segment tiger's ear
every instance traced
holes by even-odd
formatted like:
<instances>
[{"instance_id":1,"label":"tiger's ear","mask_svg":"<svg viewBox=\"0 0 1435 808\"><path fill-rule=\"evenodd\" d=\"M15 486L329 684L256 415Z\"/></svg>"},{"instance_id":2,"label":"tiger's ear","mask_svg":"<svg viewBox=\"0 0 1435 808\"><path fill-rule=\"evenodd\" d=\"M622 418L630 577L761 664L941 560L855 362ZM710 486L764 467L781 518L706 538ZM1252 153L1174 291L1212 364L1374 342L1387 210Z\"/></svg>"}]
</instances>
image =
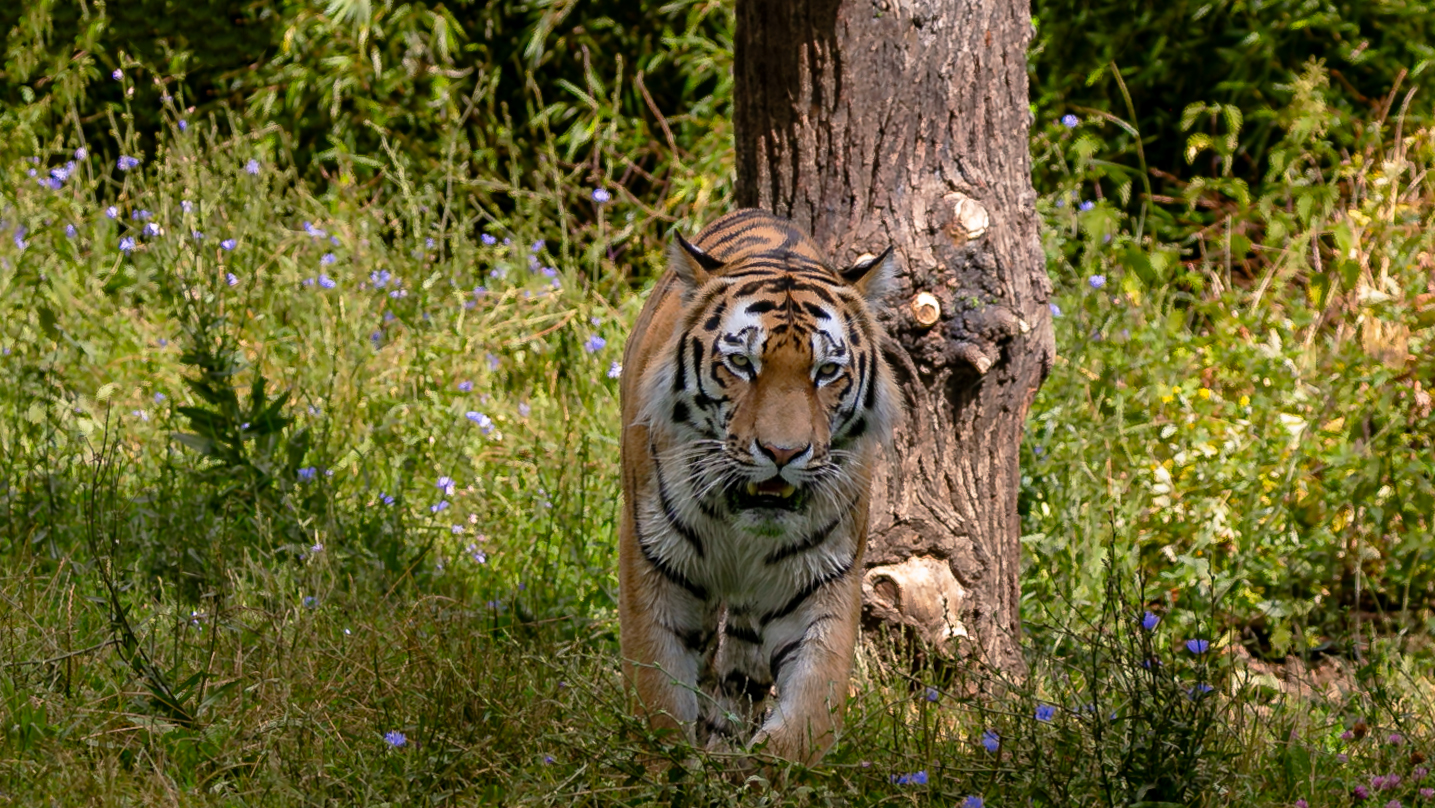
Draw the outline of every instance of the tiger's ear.
<instances>
[{"instance_id":1,"label":"tiger's ear","mask_svg":"<svg viewBox=\"0 0 1435 808\"><path fill-rule=\"evenodd\" d=\"M847 283L853 287L871 306L879 303L891 289L895 278L896 270L893 247L890 246L877 256L865 255L859 258L853 265L839 273Z\"/></svg>"},{"instance_id":2,"label":"tiger's ear","mask_svg":"<svg viewBox=\"0 0 1435 808\"><path fill-rule=\"evenodd\" d=\"M723 266L723 262L715 258L689 242L679 233L674 233L674 241L669 250L669 264L689 291L696 290L706 283L711 274Z\"/></svg>"}]
</instances>

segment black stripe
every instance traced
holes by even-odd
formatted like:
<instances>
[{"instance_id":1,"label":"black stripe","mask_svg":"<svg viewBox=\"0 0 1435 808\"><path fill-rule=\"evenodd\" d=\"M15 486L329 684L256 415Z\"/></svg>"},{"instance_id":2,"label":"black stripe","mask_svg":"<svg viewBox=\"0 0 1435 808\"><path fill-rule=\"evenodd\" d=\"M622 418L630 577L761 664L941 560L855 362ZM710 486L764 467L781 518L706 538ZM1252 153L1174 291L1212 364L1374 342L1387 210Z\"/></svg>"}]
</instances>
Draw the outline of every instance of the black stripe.
<instances>
[{"instance_id":1,"label":"black stripe","mask_svg":"<svg viewBox=\"0 0 1435 808\"><path fill-rule=\"evenodd\" d=\"M822 576L816 578L790 599L781 607L764 615L759 622L764 625L772 621L789 615L811 596L825 586L843 577L851 570L853 559L848 557L841 566Z\"/></svg>"},{"instance_id":2,"label":"black stripe","mask_svg":"<svg viewBox=\"0 0 1435 808\"><path fill-rule=\"evenodd\" d=\"M642 555L655 569L672 583L684 589L700 601L706 601L708 597L707 590L703 587L670 567L660 559L653 555L649 549L643 542L640 536L636 536Z\"/></svg>"},{"instance_id":3,"label":"black stripe","mask_svg":"<svg viewBox=\"0 0 1435 808\"><path fill-rule=\"evenodd\" d=\"M680 341L676 353L676 369L674 376L672 390L675 393L680 393L685 389L686 379L686 373L684 345Z\"/></svg>"},{"instance_id":4,"label":"black stripe","mask_svg":"<svg viewBox=\"0 0 1435 808\"><path fill-rule=\"evenodd\" d=\"M769 663L769 670L774 681L779 679L781 669L789 657L798 651L806 638L805 630L803 636L784 645L774 652Z\"/></svg>"},{"instance_id":5,"label":"black stripe","mask_svg":"<svg viewBox=\"0 0 1435 808\"><path fill-rule=\"evenodd\" d=\"M750 628L738 626L728 625L726 629L726 633L728 637L751 644L761 645L763 639L757 630Z\"/></svg>"},{"instance_id":6,"label":"black stripe","mask_svg":"<svg viewBox=\"0 0 1435 808\"><path fill-rule=\"evenodd\" d=\"M673 422L685 425L689 423L690 416L690 412L686 403L682 401L676 401L673 406L671 415Z\"/></svg>"},{"instance_id":7,"label":"black stripe","mask_svg":"<svg viewBox=\"0 0 1435 808\"><path fill-rule=\"evenodd\" d=\"M772 686L770 682L764 682L754 679L739 671L732 671L723 680L723 690L728 696L734 698L745 698L754 703L760 702L766 698Z\"/></svg>"},{"instance_id":8,"label":"black stripe","mask_svg":"<svg viewBox=\"0 0 1435 808\"><path fill-rule=\"evenodd\" d=\"M704 631L700 629L683 630L663 624L663 627L676 636L689 651L699 651L706 647L712 638L713 633Z\"/></svg>"},{"instance_id":9,"label":"black stripe","mask_svg":"<svg viewBox=\"0 0 1435 808\"><path fill-rule=\"evenodd\" d=\"M874 407L877 388L876 369L875 359L870 355L864 355L861 364L862 380L867 386L863 403L864 410L871 411Z\"/></svg>"},{"instance_id":10,"label":"black stripe","mask_svg":"<svg viewBox=\"0 0 1435 808\"><path fill-rule=\"evenodd\" d=\"M765 563L769 565L776 563L794 555L817 547L823 544L837 527L841 520L840 516L828 525L815 532L802 541L779 549L768 555L765 559Z\"/></svg>"},{"instance_id":11,"label":"black stripe","mask_svg":"<svg viewBox=\"0 0 1435 808\"><path fill-rule=\"evenodd\" d=\"M761 300L750 304L745 309L745 313L750 314L763 314L771 311L777 308L778 304L771 300Z\"/></svg>"},{"instance_id":12,"label":"black stripe","mask_svg":"<svg viewBox=\"0 0 1435 808\"><path fill-rule=\"evenodd\" d=\"M687 525L680 520L669 496L659 463L654 455L653 460L660 498L660 502L669 525L674 530L691 545L699 558L703 558L705 554L703 545L699 536Z\"/></svg>"}]
</instances>

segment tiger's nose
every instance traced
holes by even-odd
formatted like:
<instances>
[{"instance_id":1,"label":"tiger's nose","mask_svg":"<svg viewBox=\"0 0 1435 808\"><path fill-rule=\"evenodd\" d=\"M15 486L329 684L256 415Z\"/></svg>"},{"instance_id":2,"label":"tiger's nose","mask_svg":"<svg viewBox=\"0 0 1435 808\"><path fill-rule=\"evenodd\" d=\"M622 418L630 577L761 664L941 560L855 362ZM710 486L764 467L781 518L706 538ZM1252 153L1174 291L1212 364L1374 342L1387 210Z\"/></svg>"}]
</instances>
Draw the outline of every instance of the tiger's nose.
<instances>
[{"instance_id":1,"label":"tiger's nose","mask_svg":"<svg viewBox=\"0 0 1435 808\"><path fill-rule=\"evenodd\" d=\"M767 443L759 443L761 450L780 468L791 462L793 458L807 451L810 446L790 448Z\"/></svg>"}]
</instances>

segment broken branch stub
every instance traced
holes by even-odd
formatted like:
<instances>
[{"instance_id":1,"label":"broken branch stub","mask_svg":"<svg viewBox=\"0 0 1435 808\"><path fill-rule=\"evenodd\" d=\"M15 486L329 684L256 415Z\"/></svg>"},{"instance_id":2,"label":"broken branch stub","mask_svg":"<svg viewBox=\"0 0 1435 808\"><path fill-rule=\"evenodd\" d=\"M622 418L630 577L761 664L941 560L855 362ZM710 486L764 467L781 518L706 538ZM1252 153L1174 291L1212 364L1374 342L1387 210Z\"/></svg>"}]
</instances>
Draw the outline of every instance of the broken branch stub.
<instances>
[{"instance_id":1,"label":"broken branch stub","mask_svg":"<svg viewBox=\"0 0 1435 808\"><path fill-rule=\"evenodd\" d=\"M953 638L969 636L960 619L967 593L952 573L946 561L929 556L913 556L899 563L874 567L865 572L862 586L864 609L870 617L889 625L902 625L912 628L926 644L944 656L951 656L954 650L951 646Z\"/></svg>"}]
</instances>

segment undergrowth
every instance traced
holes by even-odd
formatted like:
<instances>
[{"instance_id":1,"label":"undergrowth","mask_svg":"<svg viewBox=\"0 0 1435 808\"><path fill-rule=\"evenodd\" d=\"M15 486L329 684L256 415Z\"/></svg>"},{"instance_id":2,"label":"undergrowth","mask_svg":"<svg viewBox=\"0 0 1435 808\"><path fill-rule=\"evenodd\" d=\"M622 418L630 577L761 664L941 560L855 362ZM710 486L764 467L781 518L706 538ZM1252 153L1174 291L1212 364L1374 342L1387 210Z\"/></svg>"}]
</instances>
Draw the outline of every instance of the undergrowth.
<instances>
[{"instance_id":1,"label":"undergrowth","mask_svg":"<svg viewBox=\"0 0 1435 808\"><path fill-rule=\"evenodd\" d=\"M206 78L105 46L105 28L45 27L54 3L31 6L7 40L6 103L0 114L0 462L0 799L21 803L266 803L799 804L905 802L951 805L1338 805L1429 801L1430 679L1435 505L1432 190L1435 144L1412 97L1395 91L1370 116L1352 117L1320 64L1290 66L1279 105L1263 112L1261 176L1241 172L1247 114L1227 101L1191 105L1173 131L1141 132L1142 113L1042 108L1033 136L1060 358L1034 403L1023 447L1023 610L1028 676L913 661L875 636L863 640L844 737L818 768L742 767L652 735L628 713L615 660L616 389L623 338L660 263L669 224L690 232L726 209L731 10L697 2L662 7L670 62L619 47L648 40L605 15L569 21L564 6L285 5L294 48L238 83L240 98L189 99ZM1214 168L1179 181L1153 175L1138 144L1161 137ZM490 15L496 27L451 41L444 13ZM573 62L554 85L534 71L558 54ZM655 95L634 69L673 71ZM490 72L457 77L459 54ZM61 59L61 33L89 44ZM523 58L503 34L524 23ZM356 86L381 87L363 108Z\"/></svg>"}]
</instances>

